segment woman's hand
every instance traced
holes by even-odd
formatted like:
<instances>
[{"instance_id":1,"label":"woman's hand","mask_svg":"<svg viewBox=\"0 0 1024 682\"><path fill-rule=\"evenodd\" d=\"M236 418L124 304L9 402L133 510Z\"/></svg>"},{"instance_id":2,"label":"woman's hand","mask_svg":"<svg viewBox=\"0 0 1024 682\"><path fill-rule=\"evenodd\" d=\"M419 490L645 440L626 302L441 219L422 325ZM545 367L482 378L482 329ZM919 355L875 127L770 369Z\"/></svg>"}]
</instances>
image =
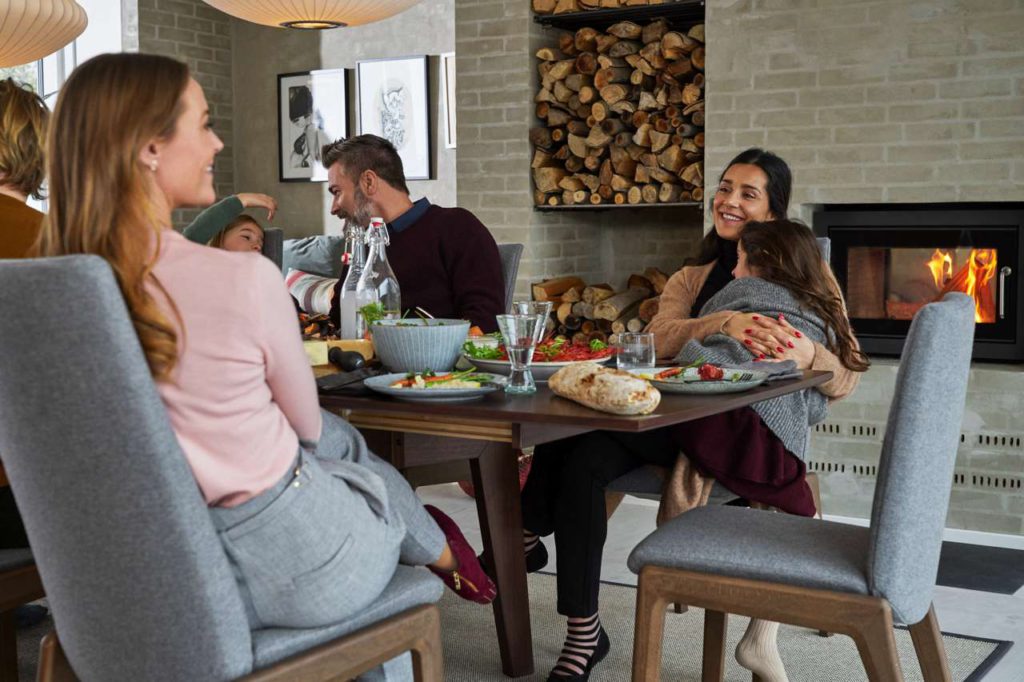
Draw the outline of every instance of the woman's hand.
<instances>
[{"instance_id":1,"label":"woman's hand","mask_svg":"<svg viewBox=\"0 0 1024 682\"><path fill-rule=\"evenodd\" d=\"M722 328L725 333L744 345L756 359L764 360L769 358L795 360L798 369L808 369L813 362L815 355L815 347L813 343L785 321L784 316L780 315L778 319L751 313L735 313Z\"/></svg>"},{"instance_id":2,"label":"woman's hand","mask_svg":"<svg viewBox=\"0 0 1024 682\"><path fill-rule=\"evenodd\" d=\"M239 193L236 196L242 204L244 208L263 208L268 211L267 219L272 220L277 209L277 203L275 199L269 195L258 193Z\"/></svg>"}]
</instances>

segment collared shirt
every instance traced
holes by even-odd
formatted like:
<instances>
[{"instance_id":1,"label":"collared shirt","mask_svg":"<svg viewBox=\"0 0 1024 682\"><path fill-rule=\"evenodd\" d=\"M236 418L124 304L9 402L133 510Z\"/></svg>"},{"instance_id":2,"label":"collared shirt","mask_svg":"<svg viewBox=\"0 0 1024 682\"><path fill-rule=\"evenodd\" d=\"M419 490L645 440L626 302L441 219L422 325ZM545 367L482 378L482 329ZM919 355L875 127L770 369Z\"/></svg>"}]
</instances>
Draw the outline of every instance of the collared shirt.
<instances>
[{"instance_id":1,"label":"collared shirt","mask_svg":"<svg viewBox=\"0 0 1024 682\"><path fill-rule=\"evenodd\" d=\"M427 211L431 205L428 199L424 197L413 203L412 207L389 223L387 225L388 230L394 234L400 233L417 222Z\"/></svg>"}]
</instances>

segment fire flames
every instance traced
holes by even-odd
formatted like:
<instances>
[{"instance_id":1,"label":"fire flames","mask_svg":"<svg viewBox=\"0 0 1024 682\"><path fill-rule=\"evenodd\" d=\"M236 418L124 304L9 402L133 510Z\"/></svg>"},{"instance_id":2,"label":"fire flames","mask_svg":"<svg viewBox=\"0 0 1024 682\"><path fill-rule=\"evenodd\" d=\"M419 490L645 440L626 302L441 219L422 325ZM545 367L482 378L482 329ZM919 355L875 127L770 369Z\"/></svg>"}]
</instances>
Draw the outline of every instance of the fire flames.
<instances>
[{"instance_id":1,"label":"fire flames","mask_svg":"<svg viewBox=\"0 0 1024 682\"><path fill-rule=\"evenodd\" d=\"M995 249L972 249L967 262L955 275L953 271L953 259L951 253L936 249L931 258L926 264L931 272L936 286L940 291L938 298L951 291L959 291L971 296L975 302L975 317L977 323L995 323L995 303L990 284L996 273L997 253Z\"/></svg>"}]
</instances>

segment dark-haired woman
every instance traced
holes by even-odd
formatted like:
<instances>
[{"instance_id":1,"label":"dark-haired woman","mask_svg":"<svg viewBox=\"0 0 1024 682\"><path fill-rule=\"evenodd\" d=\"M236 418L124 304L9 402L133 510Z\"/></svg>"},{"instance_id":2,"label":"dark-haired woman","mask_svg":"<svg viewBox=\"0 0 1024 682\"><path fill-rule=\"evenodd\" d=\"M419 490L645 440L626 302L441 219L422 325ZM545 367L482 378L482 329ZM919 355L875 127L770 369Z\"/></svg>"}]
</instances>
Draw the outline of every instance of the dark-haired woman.
<instances>
[{"instance_id":1,"label":"dark-haired woman","mask_svg":"<svg viewBox=\"0 0 1024 682\"><path fill-rule=\"evenodd\" d=\"M558 612L568 618L565 646L548 680L587 680L594 665L607 654L610 644L598 618L598 597L603 546L607 535L606 486L613 480L646 463L673 469L658 517L662 520L706 501L712 475L718 474L721 485L755 502L803 515L813 515L813 502L804 478L803 451L790 453L754 410L748 408L694 422L683 434L667 428L640 434L596 432L537 446L531 473L522 494L524 539L528 571L538 570L547 563L547 551L538 537L554 533L557 552ZM675 357L689 341L723 334L733 338L756 359L793 359L801 370L810 367L832 370L836 377L822 387L822 395L834 398L848 394L857 383L857 372L846 365L823 343L817 343L786 322L755 313L726 309L698 318L702 307L733 280L739 235L746 223L786 217L791 190L791 173L784 161L772 153L753 148L737 156L726 168L714 199L714 231L706 238L698 266L686 267L672 277L662 296L661 310L648 329L654 332L659 356ZM754 619L736 650L739 662L771 682L786 680L775 644L777 624ZM679 454L709 443L720 453L738 453L748 464L735 476L728 476L728 465L701 470ZM831 274L819 257L818 261L836 301L842 300ZM714 457L700 457L706 466Z\"/></svg>"}]
</instances>

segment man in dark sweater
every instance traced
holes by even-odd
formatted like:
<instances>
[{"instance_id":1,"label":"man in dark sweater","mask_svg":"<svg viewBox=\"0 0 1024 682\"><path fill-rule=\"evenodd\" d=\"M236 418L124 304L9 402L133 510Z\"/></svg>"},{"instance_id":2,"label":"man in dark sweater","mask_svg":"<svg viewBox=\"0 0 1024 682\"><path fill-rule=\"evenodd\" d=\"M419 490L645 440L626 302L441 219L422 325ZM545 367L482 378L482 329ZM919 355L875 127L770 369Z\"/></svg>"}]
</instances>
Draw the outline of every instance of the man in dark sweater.
<instances>
[{"instance_id":1,"label":"man in dark sweater","mask_svg":"<svg viewBox=\"0 0 1024 682\"><path fill-rule=\"evenodd\" d=\"M486 332L497 331L496 315L504 313L506 306L501 263L496 243L484 225L466 209L434 206L425 197L414 202L410 198L400 157L391 143L381 137L367 134L337 141L323 148L322 159L328 171L328 188L333 197L332 214L365 227L373 216L380 216L386 223L391 240L386 253L400 285L403 311L421 307L436 317L466 319ZM339 324L339 301L344 272L334 292L330 317Z\"/></svg>"}]
</instances>

